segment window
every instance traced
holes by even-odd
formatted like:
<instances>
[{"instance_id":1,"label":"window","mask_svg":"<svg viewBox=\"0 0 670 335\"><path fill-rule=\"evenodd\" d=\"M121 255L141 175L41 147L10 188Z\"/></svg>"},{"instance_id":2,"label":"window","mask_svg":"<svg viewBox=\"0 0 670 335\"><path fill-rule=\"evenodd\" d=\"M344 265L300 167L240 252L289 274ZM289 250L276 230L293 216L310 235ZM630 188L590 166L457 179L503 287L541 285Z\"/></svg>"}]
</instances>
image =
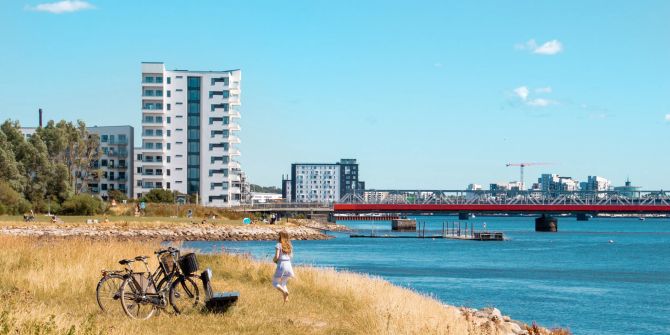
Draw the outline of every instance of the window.
<instances>
[{"instance_id":1,"label":"window","mask_svg":"<svg viewBox=\"0 0 670 335\"><path fill-rule=\"evenodd\" d=\"M140 174L142 173L142 167L137 167L137 173Z\"/></svg>"},{"instance_id":2,"label":"window","mask_svg":"<svg viewBox=\"0 0 670 335\"><path fill-rule=\"evenodd\" d=\"M170 189L170 185L171 187L170 183L171 182L167 182L167 189Z\"/></svg>"},{"instance_id":3,"label":"window","mask_svg":"<svg viewBox=\"0 0 670 335\"><path fill-rule=\"evenodd\" d=\"M145 83L153 83L154 81L154 77L150 76L146 76L145 75L143 83L144 82Z\"/></svg>"},{"instance_id":4,"label":"window","mask_svg":"<svg viewBox=\"0 0 670 335\"><path fill-rule=\"evenodd\" d=\"M176 79L181 79L184 77L182 76L176 76Z\"/></svg>"},{"instance_id":5,"label":"window","mask_svg":"<svg viewBox=\"0 0 670 335\"><path fill-rule=\"evenodd\" d=\"M169 90L166 91L166 96L169 97L171 97L171 91Z\"/></svg>"},{"instance_id":6,"label":"window","mask_svg":"<svg viewBox=\"0 0 670 335\"><path fill-rule=\"evenodd\" d=\"M142 159L142 154L137 154L137 160L141 161Z\"/></svg>"},{"instance_id":7,"label":"window","mask_svg":"<svg viewBox=\"0 0 670 335\"><path fill-rule=\"evenodd\" d=\"M104 167L108 166L108 161L106 159L102 159L101 162L101 166L106 166Z\"/></svg>"},{"instance_id":8,"label":"window","mask_svg":"<svg viewBox=\"0 0 670 335\"><path fill-rule=\"evenodd\" d=\"M106 191L107 189L107 184L101 184L101 190L102 190Z\"/></svg>"},{"instance_id":9,"label":"window","mask_svg":"<svg viewBox=\"0 0 670 335\"><path fill-rule=\"evenodd\" d=\"M108 135L101 135L101 142L108 142Z\"/></svg>"},{"instance_id":10,"label":"window","mask_svg":"<svg viewBox=\"0 0 670 335\"><path fill-rule=\"evenodd\" d=\"M166 80L167 78L167 84L171 84L171 77L167 77Z\"/></svg>"},{"instance_id":11,"label":"window","mask_svg":"<svg viewBox=\"0 0 670 335\"><path fill-rule=\"evenodd\" d=\"M167 136L170 137L171 135L171 130L168 129L166 132L167 132Z\"/></svg>"},{"instance_id":12,"label":"window","mask_svg":"<svg viewBox=\"0 0 670 335\"><path fill-rule=\"evenodd\" d=\"M167 156L167 163L170 163L171 161L171 156Z\"/></svg>"},{"instance_id":13,"label":"window","mask_svg":"<svg viewBox=\"0 0 670 335\"><path fill-rule=\"evenodd\" d=\"M171 104L169 103L168 102L167 106L166 106L168 111L172 110L171 109Z\"/></svg>"},{"instance_id":14,"label":"window","mask_svg":"<svg viewBox=\"0 0 670 335\"><path fill-rule=\"evenodd\" d=\"M167 143L167 150L170 150L171 148L171 144L169 143Z\"/></svg>"},{"instance_id":15,"label":"window","mask_svg":"<svg viewBox=\"0 0 670 335\"><path fill-rule=\"evenodd\" d=\"M183 89L176 89L176 92L183 92Z\"/></svg>"},{"instance_id":16,"label":"window","mask_svg":"<svg viewBox=\"0 0 670 335\"><path fill-rule=\"evenodd\" d=\"M170 169L167 169L167 176L170 176Z\"/></svg>"},{"instance_id":17,"label":"window","mask_svg":"<svg viewBox=\"0 0 670 335\"><path fill-rule=\"evenodd\" d=\"M167 124L171 124L171 117L168 116L167 119Z\"/></svg>"}]
</instances>

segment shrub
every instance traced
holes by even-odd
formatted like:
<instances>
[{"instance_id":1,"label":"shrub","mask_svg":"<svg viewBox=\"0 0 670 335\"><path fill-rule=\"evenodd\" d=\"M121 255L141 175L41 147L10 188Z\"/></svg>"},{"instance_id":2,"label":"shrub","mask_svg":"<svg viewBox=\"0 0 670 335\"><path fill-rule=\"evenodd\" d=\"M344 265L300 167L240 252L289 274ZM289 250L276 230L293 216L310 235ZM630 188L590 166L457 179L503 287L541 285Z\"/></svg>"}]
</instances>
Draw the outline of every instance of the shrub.
<instances>
[{"instance_id":1,"label":"shrub","mask_svg":"<svg viewBox=\"0 0 670 335\"><path fill-rule=\"evenodd\" d=\"M110 190L107 192L110 202L112 199L119 203L123 201L124 200L128 200L128 197L122 192L118 190Z\"/></svg>"},{"instance_id":2,"label":"shrub","mask_svg":"<svg viewBox=\"0 0 670 335\"><path fill-rule=\"evenodd\" d=\"M171 191L163 189L151 189L141 200L145 202L156 203L174 203L175 199L174 193Z\"/></svg>"},{"instance_id":3,"label":"shrub","mask_svg":"<svg viewBox=\"0 0 670 335\"><path fill-rule=\"evenodd\" d=\"M99 214L104 211L104 204L101 199L90 195L82 194L73 196L62 203L61 214L78 215L90 215Z\"/></svg>"},{"instance_id":4,"label":"shrub","mask_svg":"<svg viewBox=\"0 0 670 335\"><path fill-rule=\"evenodd\" d=\"M3 214L20 214L28 212L31 208L31 204L23 198L21 194L14 190L10 185L5 182L0 181L0 203L3 207L1 210Z\"/></svg>"}]
</instances>

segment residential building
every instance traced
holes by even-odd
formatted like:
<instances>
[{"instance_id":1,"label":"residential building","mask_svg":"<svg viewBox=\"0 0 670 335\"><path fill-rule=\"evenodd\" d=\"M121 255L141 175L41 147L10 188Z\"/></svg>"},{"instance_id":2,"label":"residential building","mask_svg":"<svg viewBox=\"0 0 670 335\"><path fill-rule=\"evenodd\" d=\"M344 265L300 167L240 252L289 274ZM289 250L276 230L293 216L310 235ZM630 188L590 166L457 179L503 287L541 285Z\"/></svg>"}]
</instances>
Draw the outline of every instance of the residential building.
<instances>
[{"instance_id":1,"label":"residential building","mask_svg":"<svg viewBox=\"0 0 670 335\"><path fill-rule=\"evenodd\" d=\"M152 189L160 188L197 196L201 205L226 207L240 204L242 189L242 173L240 165L235 159L240 153L236 146L240 141L236 134L241 129L235 120L240 118L240 88L241 70L210 71L166 70L164 64L159 62L146 62L141 64L141 89L142 135L141 148L135 152L137 178L134 189L135 197L141 197Z\"/></svg>"},{"instance_id":2,"label":"residential building","mask_svg":"<svg viewBox=\"0 0 670 335\"><path fill-rule=\"evenodd\" d=\"M586 182L580 183L580 188L582 191L595 192L609 191L612 187L610 181L605 178L597 176L588 176Z\"/></svg>"},{"instance_id":3,"label":"residential building","mask_svg":"<svg viewBox=\"0 0 670 335\"><path fill-rule=\"evenodd\" d=\"M579 182L569 177L560 176L556 174L542 174L538 181L540 185L543 192L547 192L552 193L552 192L573 191L579 191Z\"/></svg>"},{"instance_id":4,"label":"residential building","mask_svg":"<svg viewBox=\"0 0 670 335\"><path fill-rule=\"evenodd\" d=\"M291 170L290 179L283 179L282 184L282 192L287 202L337 202L346 194L354 192L362 192L365 188L365 184L357 178L359 178L358 164L355 159L342 159L338 163L295 163L291 165Z\"/></svg>"},{"instance_id":5,"label":"residential building","mask_svg":"<svg viewBox=\"0 0 670 335\"><path fill-rule=\"evenodd\" d=\"M100 170L101 174L97 176L91 176L88 182L87 189L89 193L100 195L101 198L107 200L108 196L108 191L115 190L120 191L128 197L132 197L132 187L134 183L134 168L133 153L134 131L132 126L95 126L91 127L87 127L87 132L99 135L101 156L98 160L93 162L93 168ZM31 127L26 127L21 129L26 138L30 138L37 128ZM74 185L78 188L83 185Z\"/></svg>"}]
</instances>

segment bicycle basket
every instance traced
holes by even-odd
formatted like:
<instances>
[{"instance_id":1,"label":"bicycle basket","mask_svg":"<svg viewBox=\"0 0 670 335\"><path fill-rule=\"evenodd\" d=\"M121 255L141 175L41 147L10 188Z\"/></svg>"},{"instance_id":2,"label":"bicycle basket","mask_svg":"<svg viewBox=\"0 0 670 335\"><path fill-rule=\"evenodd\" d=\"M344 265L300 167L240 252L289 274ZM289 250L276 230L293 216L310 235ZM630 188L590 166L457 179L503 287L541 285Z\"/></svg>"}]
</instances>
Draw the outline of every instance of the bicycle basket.
<instances>
[{"instance_id":1,"label":"bicycle basket","mask_svg":"<svg viewBox=\"0 0 670 335\"><path fill-rule=\"evenodd\" d=\"M189 253L179 258L179 264L180 268L184 274L189 274L198 271L198 265L196 257L197 256L193 253Z\"/></svg>"},{"instance_id":2,"label":"bicycle basket","mask_svg":"<svg viewBox=\"0 0 670 335\"><path fill-rule=\"evenodd\" d=\"M162 255L159 258L160 265L165 273L171 273L175 268L175 264L174 259L170 253L166 253ZM177 258L179 258L179 256L177 253Z\"/></svg>"}]
</instances>

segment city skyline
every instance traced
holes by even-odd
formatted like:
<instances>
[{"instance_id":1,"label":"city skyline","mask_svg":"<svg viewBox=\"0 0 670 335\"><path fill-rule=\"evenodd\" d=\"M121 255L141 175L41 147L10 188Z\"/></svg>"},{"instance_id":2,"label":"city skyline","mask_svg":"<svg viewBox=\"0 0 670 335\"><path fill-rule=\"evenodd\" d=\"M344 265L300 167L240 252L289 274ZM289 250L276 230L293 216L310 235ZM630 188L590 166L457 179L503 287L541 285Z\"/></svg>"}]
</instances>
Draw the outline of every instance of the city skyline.
<instances>
[{"instance_id":1,"label":"city skyline","mask_svg":"<svg viewBox=\"0 0 670 335\"><path fill-rule=\"evenodd\" d=\"M439 2L339 4L295 2L285 4L200 2L197 7L164 2L119 3L112 1L20 1L0 3L0 40L3 44L2 119L18 119L24 127L37 126L37 108L45 109L45 119L85 120L88 126L132 125L138 133L141 128L138 66L143 61L163 61L176 69L242 69L245 73L245 95L241 162L252 184L275 185L287 166L296 161L335 161L342 157L357 158L367 188L463 188L470 182L517 181L519 170L505 167L508 161L556 161L550 171L569 176L601 175L622 186L627 177L645 189L669 189L670 181L664 174L670 160L664 150L670 140L670 103L666 97L670 87L670 46L660 43L670 25L665 19L670 3L660 1L637 4L614 2L607 6L577 2L541 3L532 1L444 4ZM153 20L190 22L186 25L164 24L152 34ZM527 183L548 169L527 169ZM188 50L210 50L197 54Z\"/></svg>"}]
</instances>

